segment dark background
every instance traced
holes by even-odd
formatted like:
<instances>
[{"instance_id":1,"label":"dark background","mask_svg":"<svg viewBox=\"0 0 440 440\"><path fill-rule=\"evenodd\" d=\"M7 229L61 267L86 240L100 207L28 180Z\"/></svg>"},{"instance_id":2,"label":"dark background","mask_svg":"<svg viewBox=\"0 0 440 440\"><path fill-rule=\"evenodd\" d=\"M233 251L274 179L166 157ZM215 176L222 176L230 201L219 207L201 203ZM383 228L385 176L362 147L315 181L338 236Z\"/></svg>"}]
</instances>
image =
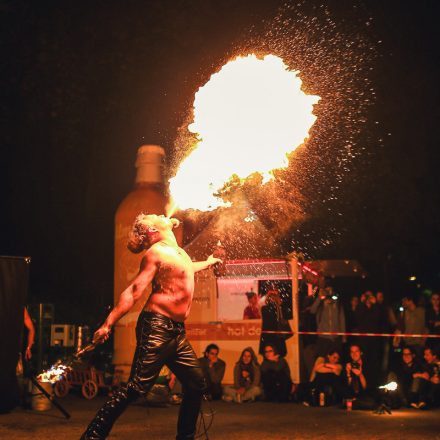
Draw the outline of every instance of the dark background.
<instances>
[{"instance_id":1,"label":"dark background","mask_svg":"<svg viewBox=\"0 0 440 440\"><path fill-rule=\"evenodd\" d=\"M160 143L173 157L173 142L197 90L222 63L244 37L246 28L257 36L276 15L283 2L246 0L240 1L195 0L191 1L123 1L64 2L0 1L2 58L1 77L1 212L0 255L31 255L29 302L56 302L57 321L89 321L103 305L113 301L113 220L116 207L133 185L135 151L142 143ZM326 204L314 201L313 214L302 227L304 243L312 235L319 236L323 231L336 228L339 232L329 245L316 247L308 253L311 258L357 258L371 274L361 287L385 290L390 297L397 298L406 290L408 277L415 274L421 289L438 289L440 285L438 236L440 232L439 165L439 4L435 1L345 1L307 2L307 6L325 3L332 12L336 23L347 18L353 5L358 5L365 17L373 17L367 38L378 41L371 79L377 98L368 111L368 121L380 121L358 136L367 148L353 162L350 172L345 175L338 196L338 218L329 215Z\"/></svg>"}]
</instances>

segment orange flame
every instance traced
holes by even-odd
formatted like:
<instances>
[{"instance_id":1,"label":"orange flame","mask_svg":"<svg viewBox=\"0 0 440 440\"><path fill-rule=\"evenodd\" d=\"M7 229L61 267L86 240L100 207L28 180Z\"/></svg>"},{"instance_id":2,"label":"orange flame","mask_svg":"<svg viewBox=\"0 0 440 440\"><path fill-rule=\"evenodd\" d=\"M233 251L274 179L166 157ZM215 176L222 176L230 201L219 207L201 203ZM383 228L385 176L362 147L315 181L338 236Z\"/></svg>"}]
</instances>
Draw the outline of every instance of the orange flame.
<instances>
[{"instance_id":1,"label":"orange flame","mask_svg":"<svg viewBox=\"0 0 440 440\"><path fill-rule=\"evenodd\" d=\"M243 180L255 172L262 174L264 183L273 178L273 170L288 167L288 155L308 138L310 129L317 117L313 114L313 107L319 100L319 96L307 95L301 90L302 82L298 75L299 71L290 71L281 58L269 54L261 59L254 55L249 55L244 57L238 57L225 65L195 94L194 109L194 122L188 126L189 131L196 134L198 141L195 148L190 155L185 158L175 176L170 179L170 192L176 206L182 209L212 210L226 204L216 194L234 174Z\"/></svg>"}]
</instances>

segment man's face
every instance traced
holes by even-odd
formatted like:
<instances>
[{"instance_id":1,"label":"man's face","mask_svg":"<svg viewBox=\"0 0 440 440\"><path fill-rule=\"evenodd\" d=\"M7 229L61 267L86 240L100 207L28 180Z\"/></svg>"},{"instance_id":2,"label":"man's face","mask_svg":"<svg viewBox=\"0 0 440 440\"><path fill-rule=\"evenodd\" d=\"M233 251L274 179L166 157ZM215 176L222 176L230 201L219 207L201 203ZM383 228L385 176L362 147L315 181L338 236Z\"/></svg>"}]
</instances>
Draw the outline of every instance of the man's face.
<instances>
[{"instance_id":1,"label":"man's face","mask_svg":"<svg viewBox=\"0 0 440 440\"><path fill-rule=\"evenodd\" d=\"M407 309L411 308L412 304L412 302L409 298L405 297L402 300L402 306L406 309Z\"/></svg>"},{"instance_id":2,"label":"man's face","mask_svg":"<svg viewBox=\"0 0 440 440\"><path fill-rule=\"evenodd\" d=\"M435 357L432 352L431 349L425 349L424 352L424 357L425 361L429 364L433 363L435 361Z\"/></svg>"},{"instance_id":3,"label":"man's face","mask_svg":"<svg viewBox=\"0 0 440 440\"><path fill-rule=\"evenodd\" d=\"M214 348L211 348L208 353L208 357L209 361L213 363L217 362L218 358L218 350Z\"/></svg>"},{"instance_id":4,"label":"man's face","mask_svg":"<svg viewBox=\"0 0 440 440\"><path fill-rule=\"evenodd\" d=\"M384 302L384 296L383 292L377 292L376 297L377 302L380 304Z\"/></svg>"},{"instance_id":5,"label":"man's face","mask_svg":"<svg viewBox=\"0 0 440 440\"><path fill-rule=\"evenodd\" d=\"M350 349L350 356L352 360L353 361L358 363L361 358L361 353L360 348L356 346L352 346Z\"/></svg>"},{"instance_id":6,"label":"man's face","mask_svg":"<svg viewBox=\"0 0 440 440\"><path fill-rule=\"evenodd\" d=\"M407 349L403 349L402 354L402 359L404 363L409 365L410 364L413 362L415 356L411 351Z\"/></svg>"},{"instance_id":7,"label":"man's face","mask_svg":"<svg viewBox=\"0 0 440 440\"><path fill-rule=\"evenodd\" d=\"M275 355L274 350L272 346L266 346L264 350L264 356L267 360L271 360L273 359Z\"/></svg>"},{"instance_id":8,"label":"man's face","mask_svg":"<svg viewBox=\"0 0 440 440\"><path fill-rule=\"evenodd\" d=\"M256 294L255 294L249 298L249 304L253 306L256 306L258 302L258 299Z\"/></svg>"},{"instance_id":9,"label":"man's face","mask_svg":"<svg viewBox=\"0 0 440 440\"><path fill-rule=\"evenodd\" d=\"M440 304L440 295L436 293L433 293L431 297L431 303L433 307L437 308Z\"/></svg>"}]
</instances>

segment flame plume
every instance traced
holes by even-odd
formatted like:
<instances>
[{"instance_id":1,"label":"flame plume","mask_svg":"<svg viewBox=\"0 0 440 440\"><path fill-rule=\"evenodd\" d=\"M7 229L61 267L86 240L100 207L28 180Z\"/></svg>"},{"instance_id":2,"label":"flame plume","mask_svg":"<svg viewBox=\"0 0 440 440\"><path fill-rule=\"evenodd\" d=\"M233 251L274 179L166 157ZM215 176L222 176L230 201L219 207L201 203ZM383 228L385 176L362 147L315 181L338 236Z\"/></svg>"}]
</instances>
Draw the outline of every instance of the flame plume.
<instances>
[{"instance_id":1,"label":"flame plume","mask_svg":"<svg viewBox=\"0 0 440 440\"><path fill-rule=\"evenodd\" d=\"M57 363L53 365L52 365L49 370L44 371L37 376L37 380L41 382L48 382L53 384L60 380L64 377L65 373L71 369L69 366L61 364L62 363Z\"/></svg>"},{"instance_id":2,"label":"flame plume","mask_svg":"<svg viewBox=\"0 0 440 440\"><path fill-rule=\"evenodd\" d=\"M238 57L224 65L220 71L212 75L209 81L195 94L194 109L194 122L188 126L189 131L196 134L198 141L191 154L186 157L174 177L170 179L170 192L176 206L182 209L212 210L222 206L229 206L219 196L219 192L232 177L239 178L241 182L254 173L260 173L264 183L273 178L273 170L288 167L288 154L292 152L308 138L310 129L316 120L312 106L319 101L320 97L306 94L301 90L302 83L297 71L290 71L281 58L271 55L259 58L253 54L243 57Z\"/></svg>"}]
</instances>

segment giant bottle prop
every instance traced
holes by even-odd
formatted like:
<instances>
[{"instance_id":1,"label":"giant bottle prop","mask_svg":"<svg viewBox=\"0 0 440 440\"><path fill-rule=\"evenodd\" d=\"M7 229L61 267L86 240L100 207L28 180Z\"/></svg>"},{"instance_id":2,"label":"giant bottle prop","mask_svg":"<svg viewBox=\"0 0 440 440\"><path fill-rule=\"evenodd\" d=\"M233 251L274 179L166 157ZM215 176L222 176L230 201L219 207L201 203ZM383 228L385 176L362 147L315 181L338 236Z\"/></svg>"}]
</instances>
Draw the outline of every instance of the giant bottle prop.
<instances>
[{"instance_id":1,"label":"giant bottle prop","mask_svg":"<svg viewBox=\"0 0 440 440\"><path fill-rule=\"evenodd\" d=\"M115 215L114 291L114 301L116 305L121 293L138 273L140 263L143 253L133 254L127 248L128 235L132 224L138 214L142 213L149 214L165 214L165 209L167 202L166 190L163 173L165 153L163 148L157 145L144 145L139 148L135 165L137 169L134 188L124 199L120 204ZM118 379L124 381L128 380L136 343L135 330L136 321L151 291L151 287L148 287L141 298L129 312L115 325L114 334L114 354L113 361ZM178 243L181 244L183 235L182 228L174 229Z\"/></svg>"}]
</instances>

